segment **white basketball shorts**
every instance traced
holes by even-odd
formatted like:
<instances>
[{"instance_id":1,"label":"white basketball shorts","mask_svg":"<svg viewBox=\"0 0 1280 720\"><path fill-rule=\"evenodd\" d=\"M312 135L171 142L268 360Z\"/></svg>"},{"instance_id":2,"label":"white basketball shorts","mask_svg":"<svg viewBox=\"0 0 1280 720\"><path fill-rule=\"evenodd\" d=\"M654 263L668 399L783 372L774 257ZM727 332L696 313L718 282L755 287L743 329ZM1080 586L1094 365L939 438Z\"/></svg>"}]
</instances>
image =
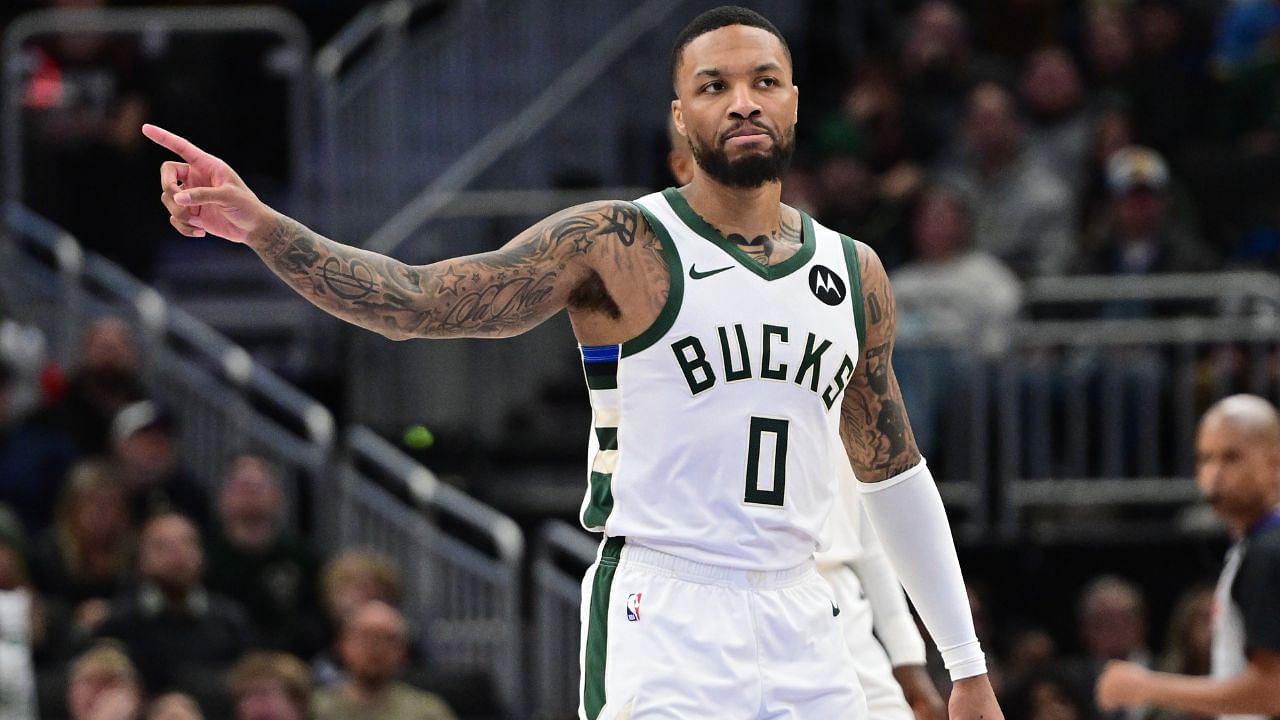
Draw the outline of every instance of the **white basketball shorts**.
<instances>
[{"instance_id":1,"label":"white basketball shorts","mask_svg":"<svg viewBox=\"0 0 1280 720\"><path fill-rule=\"evenodd\" d=\"M831 585L837 606L842 610L838 619L842 628L843 636L852 655L856 674L866 696L870 718L877 720L914 720L915 716L893 674L893 667L882 645L874 636L872 610L858 577L850 567L842 565L820 573Z\"/></svg>"},{"instance_id":2,"label":"white basketball shorts","mask_svg":"<svg viewBox=\"0 0 1280 720\"><path fill-rule=\"evenodd\" d=\"M788 570L769 572L745 571L697 563L626 542L616 536L603 543L597 560L583 581L580 720L866 720L868 711L836 614L830 587L810 563Z\"/></svg>"}]
</instances>

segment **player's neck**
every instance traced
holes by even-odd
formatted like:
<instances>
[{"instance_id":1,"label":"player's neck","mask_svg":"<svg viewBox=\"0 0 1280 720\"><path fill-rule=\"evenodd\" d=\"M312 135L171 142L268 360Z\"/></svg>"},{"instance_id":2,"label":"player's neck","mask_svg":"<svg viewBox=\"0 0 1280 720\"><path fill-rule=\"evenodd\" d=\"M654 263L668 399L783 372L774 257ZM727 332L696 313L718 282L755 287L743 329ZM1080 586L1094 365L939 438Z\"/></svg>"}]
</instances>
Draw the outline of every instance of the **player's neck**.
<instances>
[{"instance_id":1,"label":"player's neck","mask_svg":"<svg viewBox=\"0 0 1280 720\"><path fill-rule=\"evenodd\" d=\"M736 232L748 237L769 233L779 228L781 223L781 182L768 183L756 188L735 188L724 185L704 176L699 173L681 192L692 209L710 224L724 232Z\"/></svg>"}]
</instances>

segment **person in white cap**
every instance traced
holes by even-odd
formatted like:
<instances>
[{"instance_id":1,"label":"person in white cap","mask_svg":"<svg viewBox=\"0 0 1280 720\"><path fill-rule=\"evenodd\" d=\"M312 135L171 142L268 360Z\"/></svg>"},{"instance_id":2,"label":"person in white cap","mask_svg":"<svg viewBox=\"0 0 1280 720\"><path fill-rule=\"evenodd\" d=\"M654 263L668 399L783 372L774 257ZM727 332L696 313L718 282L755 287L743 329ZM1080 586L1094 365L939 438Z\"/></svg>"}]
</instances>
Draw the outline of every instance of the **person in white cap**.
<instances>
[{"instance_id":1,"label":"person in white cap","mask_svg":"<svg viewBox=\"0 0 1280 720\"><path fill-rule=\"evenodd\" d=\"M1205 271L1216 268L1216 260L1191 228L1174 217L1170 170L1164 159L1152 149L1140 146L1129 146L1116 151L1107 160L1106 171L1107 186L1110 194L1108 222L1096 236L1086 240L1086 246L1074 267L1078 273L1140 275L1160 273Z\"/></svg>"}]
</instances>

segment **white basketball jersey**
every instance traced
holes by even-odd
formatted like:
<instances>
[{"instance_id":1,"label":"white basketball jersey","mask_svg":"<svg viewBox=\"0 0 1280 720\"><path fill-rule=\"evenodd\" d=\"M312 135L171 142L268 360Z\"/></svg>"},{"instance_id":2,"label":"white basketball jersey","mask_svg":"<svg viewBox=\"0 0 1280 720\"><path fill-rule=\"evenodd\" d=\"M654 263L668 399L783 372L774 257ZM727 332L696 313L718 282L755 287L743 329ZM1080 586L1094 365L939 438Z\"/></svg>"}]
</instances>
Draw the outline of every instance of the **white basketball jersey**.
<instances>
[{"instance_id":1,"label":"white basketball jersey","mask_svg":"<svg viewBox=\"0 0 1280 720\"><path fill-rule=\"evenodd\" d=\"M620 345L581 347L593 413L593 430L589 445L589 486L580 517L585 528L695 561L748 570L778 570L796 566L812 556L821 541L838 483L830 460L839 449L840 405L859 358L862 306L860 274L853 241L818 225L802 213L802 246L794 256L774 266L763 267L694 213L678 190L670 189L635 201L661 241L670 276L669 298L655 323L638 337Z\"/></svg>"}]
</instances>

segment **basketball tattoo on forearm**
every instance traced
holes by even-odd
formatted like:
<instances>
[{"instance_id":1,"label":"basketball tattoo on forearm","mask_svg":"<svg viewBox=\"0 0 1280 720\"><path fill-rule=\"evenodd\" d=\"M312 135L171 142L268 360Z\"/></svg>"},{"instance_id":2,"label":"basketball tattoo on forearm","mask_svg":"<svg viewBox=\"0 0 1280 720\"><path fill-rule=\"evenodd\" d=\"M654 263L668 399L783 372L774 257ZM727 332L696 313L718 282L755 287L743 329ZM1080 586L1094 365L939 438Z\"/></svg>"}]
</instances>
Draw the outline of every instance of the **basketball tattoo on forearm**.
<instances>
[{"instance_id":1,"label":"basketball tattoo on forearm","mask_svg":"<svg viewBox=\"0 0 1280 720\"><path fill-rule=\"evenodd\" d=\"M891 359L896 328L896 307L887 276L879 259L867 246L859 243L858 250L864 287L867 347L863 351L862 361L848 388L842 405L841 436L858 479L868 482L880 481L904 472L919 463L921 457L903 406L901 392L892 368Z\"/></svg>"},{"instance_id":2,"label":"basketball tattoo on forearm","mask_svg":"<svg viewBox=\"0 0 1280 720\"><path fill-rule=\"evenodd\" d=\"M392 338L506 337L530 329L569 304L580 304L612 314L618 313L594 269L603 263L621 266L629 262L662 263L659 244L632 203L609 201L589 204L554 215L528 230L498 250L417 267L380 255L334 242L283 216L261 242L255 244L258 253L273 271L317 306L339 317ZM648 258L626 257L642 253Z\"/></svg>"}]
</instances>

